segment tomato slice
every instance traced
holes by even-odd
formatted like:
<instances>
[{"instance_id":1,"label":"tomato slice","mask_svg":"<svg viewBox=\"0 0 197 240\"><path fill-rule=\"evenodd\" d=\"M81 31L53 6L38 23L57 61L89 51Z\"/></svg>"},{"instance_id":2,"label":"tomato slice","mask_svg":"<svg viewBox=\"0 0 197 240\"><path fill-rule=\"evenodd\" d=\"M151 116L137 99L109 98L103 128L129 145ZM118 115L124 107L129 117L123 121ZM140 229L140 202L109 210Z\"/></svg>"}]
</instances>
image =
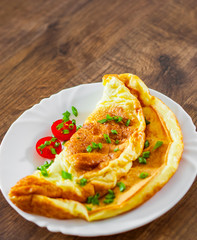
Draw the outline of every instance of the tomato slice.
<instances>
[{"instance_id":1,"label":"tomato slice","mask_svg":"<svg viewBox=\"0 0 197 240\"><path fill-rule=\"evenodd\" d=\"M52 132L56 138L61 139L59 140L65 141L69 140L71 137L76 131L76 124L72 123L72 121L70 120L66 122L65 123L62 119L58 119L60 120L55 121L51 127Z\"/></svg>"},{"instance_id":2,"label":"tomato slice","mask_svg":"<svg viewBox=\"0 0 197 240\"><path fill-rule=\"evenodd\" d=\"M41 138L36 144L36 150L39 155L44 158L50 159L54 159L56 154L59 154L62 150L62 146L59 140L56 138L49 136L47 137Z\"/></svg>"}]
</instances>

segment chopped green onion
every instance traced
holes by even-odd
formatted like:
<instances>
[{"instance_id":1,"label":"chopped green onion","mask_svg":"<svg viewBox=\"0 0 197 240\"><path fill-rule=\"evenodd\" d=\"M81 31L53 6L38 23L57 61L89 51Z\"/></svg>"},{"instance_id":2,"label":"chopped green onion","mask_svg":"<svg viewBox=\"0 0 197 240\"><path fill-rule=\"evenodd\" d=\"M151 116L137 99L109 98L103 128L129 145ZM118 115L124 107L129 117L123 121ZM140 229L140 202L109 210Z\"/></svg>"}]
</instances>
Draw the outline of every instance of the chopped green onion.
<instances>
[{"instance_id":1,"label":"chopped green onion","mask_svg":"<svg viewBox=\"0 0 197 240\"><path fill-rule=\"evenodd\" d=\"M72 179L72 174L67 172L63 170L62 171L62 178L67 179L73 180Z\"/></svg>"},{"instance_id":2,"label":"chopped green onion","mask_svg":"<svg viewBox=\"0 0 197 240\"><path fill-rule=\"evenodd\" d=\"M112 133L117 135L119 133L115 130L111 130Z\"/></svg>"},{"instance_id":3,"label":"chopped green onion","mask_svg":"<svg viewBox=\"0 0 197 240\"><path fill-rule=\"evenodd\" d=\"M108 193L105 197L105 198L103 202L107 204L112 203L114 201L115 195L113 190L109 189L108 192Z\"/></svg>"},{"instance_id":4,"label":"chopped green onion","mask_svg":"<svg viewBox=\"0 0 197 240\"><path fill-rule=\"evenodd\" d=\"M72 111L75 117L79 116L78 115L78 112L76 108L73 106L72 107Z\"/></svg>"},{"instance_id":5,"label":"chopped green onion","mask_svg":"<svg viewBox=\"0 0 197 240\"><path fill-rule=\"evenodd\" d=\"M45 167L41 166L40 169L42 175L46 177L48 176L48 173Z\"/></svg>"},{"instance_id":6,"label":"chopped green onion","mask_svg":"<svg viewBox=\"0 0 197 240\"><path fill-rule=\"evenodd\" d=\"M114 200L113 198L109 199L104 199L103 203L108 204L112 203Z\"/></svg>"},{"instance_id":7,"label":"chopped green onion","mask_svg":"<svg viewBox=\"0 0 197 240\"><path fill-rule=\"evenodd\" d=\"M150 141L146 140L144 145L144 149L145 148L149 147L149 142Z\"/></svg>"},{"instance_id":8,"label":"chopped green onion","mask_svg":"<svg viewBox=\"0 0 197 240\"><path fill-rule=\"evenodd\" d=\"M150 151L145 151L147 152L143 152L142 155L143 158L149 158L150 154Z\"/></svg>"},{"instance_id":9,"label":"chopped green onion","mask_svg":"<svg viewBox=\"0 0 197 240\"><path fill-rule=\"evenodd\" d=\"M92 147L90 145L86 148L87 152L91 152L92 151Z\"/></svg>"},{"instance_id":10,"label":"chopped green onion","mask_svg":"<svg viewBox=\"0 0 197 240\"><path fill-rule=\"evenodd\" d=\"M48 146L52 143L50 141L45 141L44 145Z\"/></svg>"},{"instance_id":11,"label":"chopped green onion","mask_svg":"<svg viewBox=\"0 0 197 240\"><path fill-rule=\"evenodd\" d=\"M126 188L125 184L122 182L118 182L117 185L118 186L120 191L123 192Z\"/></svg>"},{"instance_id":12,"label":"chopped green onion","mask_svg":"<svg viewBox=\"0 0 197 240\"><path fill-rule=\"evenodd\" d=\"M77 128L78 131L81 127L82 129L82 125L78 125Z\"/></svg>"},{"instance_id":13,"label":"chopped green onion","mask_svg":"<svg viewBox=\"0 0 197 240\"><path fill-rule=\"evenodd\" d=\"M108 121L106 120L108 119L103 119L98 121L96 121L102 124Z\"/></svg>"},{"instance_id":14,"label":"chopped green onion","mask_svg":"<svg viewBox=\"0 0 197 240\"><path fill-rule=\"evenodd\" d=\"M139 157L138 159L140 164L146 164L147 163L146 158L142 157Z\"/></svg>"},{"instance_id":15,"label":"chopped green onion","mask_svg":"<svg viewBox=\"0 0 197 240\"><path fill-rule=\"evenodd\" d=\"M56 126L56 129L59 130L64 127L64 123L63 122L59 124Z\"/></svg>"},{"instance_id":16,"label":"chopped green onion","mask_svg":"<svg viewBox=\"0 0 197 240\"><path fill-rule=\"evenodd\" d=\"M149 174L145 172L141 172L143 173L140 173L139 178L144 179L147 177L148 177Z\"/></svg>"},{"instance_id":17,"label":"chopped green onion","mask_svg":"<svg viewBox=\"0 0 197 240\"><path fill-rule=\"evenodd\" d=\"M74 124L69 124L69 129L73 130L72 129L74 128Z\"/></svg>"},{"instance_id":18,"label":"chopped green onion","mask_svg":"<svg viewBox=\"0 0 197 240\"><path fill-rule=\"evenodd\" d=\"M111 117L108 113L106 116L106 120L110 121L114 119L115 118Z\"/></svg>"},{"instance_id":19,"label":"chopped green onion","mask_svg":"<svg viewBox=\"0 0 197 240\"><path fill-rule=\"evenodd\" d=\"M89 212L90 211L93 209L88 206L86 204L85 206Z\"/></svg>"},{"instance_id":20,"label":"chopped green onion","mask_svg":"<svg viewBox=\"0 0 197 240\"><path fill-rule=\"evenodd\" d=\"M153 149L154 150L158 148L163 145L163 142L161 141L157 141Z\"/></svg>"},{"instance_id":21,"label":"chopped green onion","mask_svg":"<svg viewBox=\"0 0 197 240\"><path fill-rule=\"evenodd\" d=\"M94 142L92 142L92 147L93 149L97 149L98 148L98 144L97 144Z\"/></svg>"},{"instance_id":22,"label":"chopped green onion","mask_svg":"<svg viewBox=\"0 0 197 240\"><path fill-rule=\"evenodd\" d=\"M50 149L50 150L52 154L57 154L55 149L53 148Z\"/></svg>"},{"instance_id":23,"label":"chopped green onion","mask_svg":"<svg viewBox=\"0 0 197 240\"><path fill-rule=\"evenodd\" d=\"M71 115L69 111L65 111L67 112L63 113L63 118L64 122L70 121L69 120L70 115Z\"/></svg>"},{"instance_id":24,"label":"chopped green onion","mask_svg":"<svg viewBox=\"0 0 197 240\"><path fill-rule=\"evenodd\" d=\"M81 186L85 186L87 183L87 179L86 178L82 178L81 180L80 178L80 182L79 185Z\"/></svg>"},{"instance_id":25,"label":"chopped green onion","mask_svg":"<svg viewBox=\"0 0 197 240\"><path fill-rule=\"evenodd\" d=\"M94 205L99 205L99 199L97 199L101 196L99 195L101 194L97 193L93 196L89 196L87 199L87 203L92 203Z\"/></svg>"},{"instance_id":26,"label":"chopped green onion","mask_svg":"<svg viewBox=\"0 0 197 240\"><path fill-rule=\"evenodd\" d=\"M98 143L99 150L100 149L102 149L102 143Z\"/></svg>"},{"instance_id":27,"label":"chopped green onion","mask_svg":"<svg viewBox=\"0 0 197 240\"><path fill-rule=\"evenodd\" d=\"M115 116L114 119L114 121L119 122L121 122L123 118L120 116Z\"/></svg>"},{"instance_id":28,"label":"chopped green onion","mask_svg":"<svg viewBox=\"0 0 197 240\"><path fill-rule=\"evenodd\" d=\"M64 129L63 132L65 134L69 134L69 130L68 129Z\"/></svg>"},{"instance_id":29,"label":"chopped green onion","mask_svg":"<svg viewBox=\"0 0 197 240\"><path fill-rule=\"evenodd\" d=\"M129 118L125 124L127 126L129 126L131 120Z\"/></svg>"},{"instance_id":30,"label":"chopped green onion","mask_svg":"<svg viewBox=\"0 0 197 240\"><path fill-rule=\"evenodd\" d=\"M119 151L119 148L115 148L114 151L115 152Z\"/></svg>"},{"instance_id":31,"label":"chopped green onion","mask_svg":"<svg viewBox=\"0 0 197 240\"><path fill-rule=\"evenodd\" d=\"M55 142L54 147L57 147L61 144L59 142Z\"/></svg>"},{"instance_id":32,"label":"chopped green onion","mask_svg":"<svg viewBox=\"0 0 197 240\"><path fill-rule=\"evenodd\" d=\"M42 149L41 150L45 148L47 146L45 144L41 144L38 148L38 149Z\"/></svg>"},{"instance_id":33,"label":"chopped green onion","mask_svg":"<svg viewBox=\"0 0 197 240\"><path fill-rule=\"evenodd\" d=\"M113 190L109 189L108 192L108 193L105 197L106 199L115 198L115 195Z\"/></svg>"},{"instance_id":34,"label":"chopped green onion","mask_svg":"<svg viewBox=\"0 0 197 240\"><path fill-rule=\"evenodd\" d=\"M111 143L111 140L107 134L104 134L104 137L107 143Z\"/></svg>"},{"instance_id":35,"label":"chopped green onion","mask_svg":"<svg viewBox=\"0 0 197 240\"><path fill-rule=\"evenodd\" d=\"M145 117L145 121L146 125L149 125L150 124L150 120L149 122Z\"/></svg>"},{"instance_id":36,"label":"chopped green onion","mask_svg":"<svg viewBox=\"0 0 197 240\"><path fill-rule=\"evenodd\" d=\"M76 125L76 120L74 119L72 119L72 124Z\"/></svg>"},{"instance_id":37,"label":"chopped green onion","mask_svg":"<svg viewBox=\"0 0 197 240\"><path fill-rule=\"evenodd\" d=\"M63 141L62 144L63 145L68 141Z\"/></svg>"},{"instance_id":38,"label":"chopped green onion","mask_svg":"<svg viewBox=\"0 0 197 240\"><path fill-rule=\"evenodd\" d=\"M41 166L42 167L46 169L54 162L52 161L48 163L48 162L47 160L44 164L39 167L37 167L37 170L41 170Z\"/></svg>"},{"instance_id":39,"label":"chopped green onion","mask_svg":"<svg viewBox=\"0 0 197 240\"><path fill-rule=\"evenodd\" d=\"M119 144L119 140L115 140L115 144Z\"/></svg>"},{"instance_id":40,"label":"chopped green onion","mask_svg":"<svg viewBox=\"0 0 197 240\"><path fill-rule=\"evenodd\" d=\"M51 140L51 142L55 142L57 139L58 138L53 137Z\"/></svg>"}]
</instances>

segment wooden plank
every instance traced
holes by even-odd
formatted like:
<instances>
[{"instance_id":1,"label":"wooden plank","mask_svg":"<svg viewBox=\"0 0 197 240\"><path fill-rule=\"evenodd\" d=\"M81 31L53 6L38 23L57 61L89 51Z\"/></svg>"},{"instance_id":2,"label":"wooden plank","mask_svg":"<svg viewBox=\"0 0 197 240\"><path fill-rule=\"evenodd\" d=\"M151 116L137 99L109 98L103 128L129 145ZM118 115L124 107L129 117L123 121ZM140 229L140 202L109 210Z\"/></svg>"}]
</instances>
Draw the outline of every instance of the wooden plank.
<instances>
[{"instance_id":1,"label":"wooden plank","mask_svg":"<svg viewBox=\"0 0 197 240\"><path fill-rule=\"evenodd\" d=\"M197 79L197 5L195 0L177 0L157 1L135 0L131 1L111 0L107 1L101 0L84 0L76 1L68 0L44 1L18 0L12 1L0 0L0 84L1 88L0 101L0 112L1 116L0 129L0 139L1 141L9 127L24 111L40 101L40 100L65 88L84 83L99 82L104 74L129 72L139 75L149 87L157 90L167 95L180 104L190 115L197 126ZM196 207L196 182L185 197L170 211L155 221L138 229L111 237L95 238L93 239L157 239L161 240L166 239L195 239L197 232L195 225L197 218L195 213ZM60 233L52 233L25 220L16 213L7 203L1 195L0 200L0 239L6 240L19 239L80 239L79 237L65 236Z\"/></svg>"}]
</instances>

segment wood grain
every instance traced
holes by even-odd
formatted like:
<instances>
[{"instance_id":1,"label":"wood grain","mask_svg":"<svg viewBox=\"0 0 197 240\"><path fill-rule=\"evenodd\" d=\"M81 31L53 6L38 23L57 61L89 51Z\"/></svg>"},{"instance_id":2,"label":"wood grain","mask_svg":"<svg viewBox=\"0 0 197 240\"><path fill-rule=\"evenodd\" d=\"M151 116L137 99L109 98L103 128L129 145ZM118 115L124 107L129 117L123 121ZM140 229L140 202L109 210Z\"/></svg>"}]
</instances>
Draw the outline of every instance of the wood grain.
<instances>
[{"instance_id":1,"label":"wood grain","mask_svg":"<svg viewBox=\"0 0 197 240\"><path fill-rule=\"evenodd\" d=\"M25 110L37 103L42 99L63 89L83 83L98 82L104 74L129 72L139 75L149 87L157 90L167 95L180 104L189 114L197 125L197 15L197 0L169 0L163 1L149 0L134 0L130 1L112 0L84 0L76 1L50 0L44 1L32 0L0 0L0 84L1 88L0 101L0 140L2 140L9 127ZM195 182L187 194L176 206L163 216L151 223L135 230L109 237L91 239L118 239L125 240L132 239L161 240L165 239L174 240L183 239L192 240L196 238L197 232L196 224L197 220L196 209L197 184ZM75 240L81 237L66 236L60 233L51 233L47 229L38 227L34 224L23 219L10 207L0 192L0 240L34 239L45 240L60 239Z\"/></svg>"}]
</instances>

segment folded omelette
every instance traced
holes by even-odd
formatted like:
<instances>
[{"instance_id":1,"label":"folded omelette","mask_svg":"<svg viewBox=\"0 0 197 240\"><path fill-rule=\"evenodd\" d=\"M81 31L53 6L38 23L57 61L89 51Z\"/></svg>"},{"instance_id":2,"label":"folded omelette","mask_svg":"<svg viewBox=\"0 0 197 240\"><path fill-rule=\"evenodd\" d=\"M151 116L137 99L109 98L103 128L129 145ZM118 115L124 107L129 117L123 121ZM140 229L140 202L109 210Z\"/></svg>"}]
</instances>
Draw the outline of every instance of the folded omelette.
<instances>
[{"instance_id":1,"label":"folded omelette","mask_svg":"<svg viewBox=\"0 0 197 240\"><path fill-rule=\"evenodd\" d=\"M25 212L42 215L47 217L63 219L76 218L82 218L90 221L108 218L130 210L138 206L150 198L166 184L177 169L183 150L183 145L181 129L175 116L171 110L159 99L151 95L147 87L137 76L130 74L123 74L119 75L104 75L103 80L104 90L102 98L94 110L88 117L81 128L66 142L64 150L54 159L54 163L47 169L47 176L43 176L39 170L33 174L22 179L10 190L9 197L14 204ZM66 172L70 176L68 178L62 177L62 171ZM86 150L91 146L90 151Z\"/></svg>"}]
</instances>

